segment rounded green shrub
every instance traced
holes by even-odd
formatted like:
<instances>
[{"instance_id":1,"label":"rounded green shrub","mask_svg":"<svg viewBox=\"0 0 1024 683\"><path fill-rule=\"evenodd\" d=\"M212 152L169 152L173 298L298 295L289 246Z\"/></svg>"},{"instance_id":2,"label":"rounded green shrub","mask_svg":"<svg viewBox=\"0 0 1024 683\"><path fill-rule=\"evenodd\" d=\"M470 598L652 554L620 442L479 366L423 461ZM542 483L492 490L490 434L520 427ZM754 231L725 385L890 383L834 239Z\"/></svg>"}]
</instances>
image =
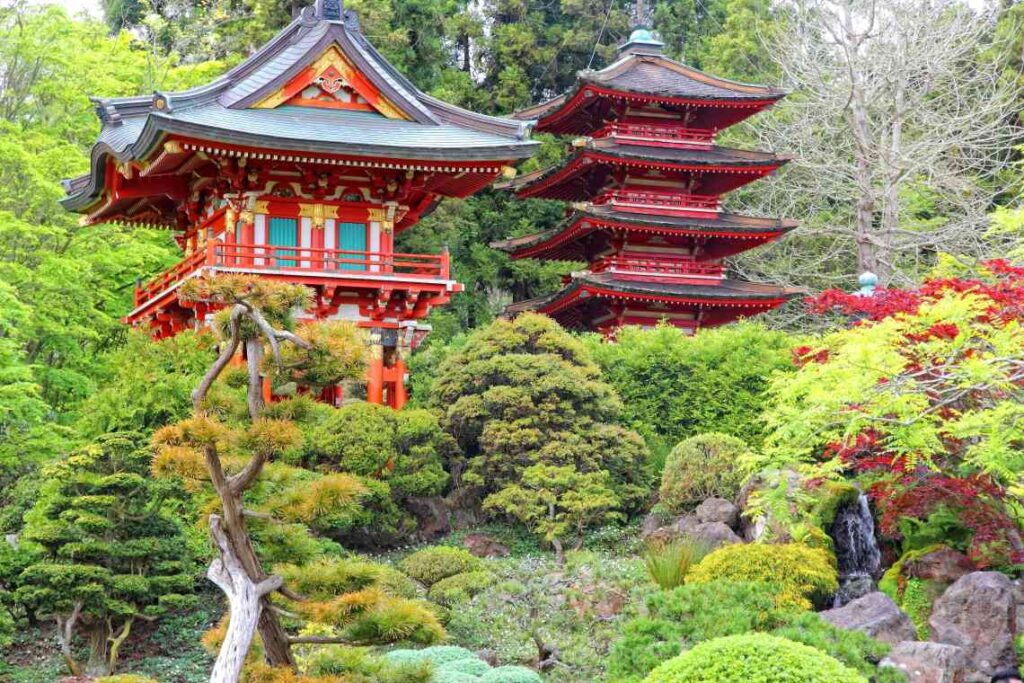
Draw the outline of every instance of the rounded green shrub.
<instances>
[{"instance_id":1,"label":"rounded green shrub","mask_svg":"<svg viewBox=\"0 0 1024 683\"><path fill-rule=\"evenodd\" d=\"M134 674L117 674L96 679L95 683L157 683L156 680L145 676Z\"/></svg>"},{"instance_id":2,"label":"rounded green shrub","mask_svg":"<svg viewBox=\"0 0 1024 683\"><path fill-rule=\"evenodd\" d=\"M689 584L671 590L655 592L646 599L646 616L641 616L626 622L622 628L622 635L612 646L608 660L609 681L615 683L626 681L639 681L658 665L696 643L713 638L756 631L765 631L784 624L787 612L775 608L775 587L759 583L735 583L716 581L711 583Z\"/></svg>"},{"instance_id":3,"label":"rounded green shrub","mask_svg":"<svg viewBox=\"0 0 1024 683\"><path fill-rule=\"evenodd\" d=\"M827 622L816 613L810 612L802 612L791 616L786 624L771 631L771 634L812 647L836 659L846 666L855 669L874 683L906 683L907 679L904 673L895 667L878 668L878 664L889 652L892 646L873 639L864 633L858 631L842 629Z\"/></svg>"},{"instance_id":4,"label":"rounded green shrub","mask_svg":"<svg viewBox=\"0 0 1024 683\"><path fill-rule=\"evenodd\" d=\"M771 635L757 633L718 638L698 644L690 650L658 667L645 679L645 683L707 683L711 682L776 683L782 681L789 683L867 683L867 679L833 658L809 646Z\"/></svg>"},{"instance_id":5,"label":"rounded green shrub","mask_svg":"<svg viewBox=\"0 0 1024 683\"><path fill-rule=\"evenodd\" d=\"M475 677L480 676L491 669L490 665L486 662L478 657L450 661L437 669L438 674L453 672L471 675Z\"/></svg>"},{"instance_id":6,"label":"rounded green shrub","mask_svg":"<svg viewBox=\"0 0 1024 683\"><path fill-rule=\"evenodd\" d=\"M776 544L751 543L727 545L716 550L707 556L688 573L686 580L688 584L708 583L716 581L751 582L767 583L776 586L776 604L781 608L811 609L813 600L821 599L834 593L838 587L837 573L832 556L825 549L808 547L799 543Z\"/></svg>"},{"instance_id":7,"label":"rounded green shrub","mask_svg":"<svg viewBox=\"0 0 1024 683\"><path fill-rule=\"evenodd\" d=\"M450 605L470 598L487 588L494 583L494 576L488 571L471 571L444 578L434 584L429 590L428 597L436 602L446 605Z\"/></svg>"},{"instance_id":8,"label":"rounded green shrub","mask_svg":"<svg viewBox=\"0 0 1024 683\"><path fill-rule=\"evenodd\" d=\"M729 435L712 432L691 437L679 443L668 455L662 475L659 499L662 506L669 512L676 513L691 509L708 497L717 497L733 500L738 493L743 479L743 474L737 463L742 456L749 454L750 449L742 440Z\"/></svg>"},{"instance_id":9,"label":"rounded green shrub","mask_svg":"<svg viewBox=\"0 0 1024 683\"><path fill-rule=\"evenodd\" d=\"M479 679L479 683L542 683L542 678L536 671L522 666L502 666L490 670L483 674Z\"/></svg>"},{"instance_id":10,"label":"rounded green shrub","mask_svg":"<svg viewBox=\"0 0 1024 683\"><path fill-rule=\"evenodd\" d=\"M479 570L482 566L482 561L464 549L446 546L436 546L422 549L404 558L398 565L400 569L412 578L429 587L442 580L455 575Z\"/></svg>"},{"instance_id":11,"label":"rounded green shrub","mask_svg":"<svg viewBox=\"0 0 1024 683\"><path fill-rule=\"evenodd\" d=\"M479 659L475 653L463 647L438 645L419 649L396 649L385 654L384 658L388 661L394 663L429 661L440 667L452 662L470 659Z\"/></svg>"},{"instance_id":12,"label":"rounded green shrub","mask_svg":"<svg viewBox=\"0 0 1024 683\"><path fill-rule=\"evenodd\" d=\"M475 675L467 673L445 669L436 671L431 679L431 683L479 683L479 678Z\"/></svg>"}]
</instances>

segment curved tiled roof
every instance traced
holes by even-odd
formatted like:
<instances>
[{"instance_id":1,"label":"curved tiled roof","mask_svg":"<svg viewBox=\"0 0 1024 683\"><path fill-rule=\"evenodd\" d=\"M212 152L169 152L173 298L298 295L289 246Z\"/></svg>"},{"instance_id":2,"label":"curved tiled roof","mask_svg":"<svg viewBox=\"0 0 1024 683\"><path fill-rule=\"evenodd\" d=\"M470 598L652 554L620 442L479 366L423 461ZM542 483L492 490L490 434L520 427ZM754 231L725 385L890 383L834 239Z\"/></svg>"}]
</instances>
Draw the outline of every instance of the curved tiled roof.
<instances>
[{"instance_id":1,"label":"curved tiled roof","mask_svg":"<svg viewBox=\"0 0 1024 683\"><path fill-rule=\"evenodd\" d=\"M579 90L589 84L603 88L630 93L668 98L745 101L778 100L786 95L785 91L767 86L742 83L710 75L659 54L632 53L624 56L609 66L597 71L587 70L579 72L576 85L572 91L515 113L513 117L523 120L541 119L552 114L572 99Z\"/></svg>"},{"instance_id":2,"label":"curved tiled roof","mask_svg":"<svg viewBox=\"0 0 1024 683\"><path fill-rule=\"evenodd\" d=\"M642 214L631 212L619 211L607 206L596 206L588 204L574 211L564 223L549 230L490 243L490 247L507 252L516 252L548 241L579 221L588 218L598 221L606 221L666 231L697 232L702 234L733 233L754 235L779 233L791 230L797 226L796 221L721 213L701 217Z\"/></svg>"},{"instance_id":3,"label":"curved tiled roof","mask_svg":"<svg viewBox=\"0 0 1024 683\"><path fill-rule=\"evenodd\" d=\"M172 133L217 142L287 150L405 159L433 159L447 161L511 161L531 155L537 143L529 141L529 123L477 114L425 95L395 69L361 34L354 12L345 9L340 20L323 19L308 7L301 15L246 60L209 84L181 92L160 92L152 96L93 100L103 127L93 149L90 175L65 181L64 207L74 210L89 205L102 189L105 160L111 157L120 162L145 159L166 135ZM280 106L274 109L250 108L302 72L331 46L335 46L374 87L410 120L387 118L371 113L339 109Z\"/></svg>"},{"instance_id":4,"label":"curved tiled roof","mask_svg":"<svg viewBox=\"0 0 1024 683\"><path fill-rule=\"evenodd\" d=\"M566 299L580 289L598 289L626 295L636 295L662 298L673 298L712 304L716 302L732 304L749 301L754 305L763 301L765 306L783 299L790 299L804 294L804 290L730 279L721 280L715 285L641 281L618 279L612 272L593 273L585 271L573 274L571 282L561 289L549 295L514 303L506 307L506 312L512 314L542 309L560 300Z\"/></svg>"}]
</instances>

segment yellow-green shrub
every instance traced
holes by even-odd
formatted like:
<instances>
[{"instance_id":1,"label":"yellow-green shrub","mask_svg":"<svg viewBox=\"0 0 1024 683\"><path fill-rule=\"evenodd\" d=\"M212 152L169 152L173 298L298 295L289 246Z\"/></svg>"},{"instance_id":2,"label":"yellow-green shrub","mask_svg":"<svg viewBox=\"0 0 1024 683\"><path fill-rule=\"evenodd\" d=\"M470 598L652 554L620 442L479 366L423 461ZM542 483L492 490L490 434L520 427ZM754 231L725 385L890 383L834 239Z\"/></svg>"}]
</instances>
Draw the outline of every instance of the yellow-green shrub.
<instances>
[{"instance_id":1,"label":"yellow-green shrub","mask_svg":"<svg viewBox=\"0 0 1024 683\"><path fill-rule=\"evenodd\" d=\"M717 549L706 557L689 572L686 579L687 583L707 583L712 581L759 582L774 585L777 590L776 602L779 607L792 607L808 609L812 606L812 600L823 598L835 592L838 587L837 574L832 556L825 550L794 543L772 545L754 543L728 545Z\"/></svg>"},{"instance_id":2,"label":"yellow-green shrub","mask_svg":"<svg viewBox=\"0 0 1024 683\"><path fill-rule=\"evenodd\" d=\"M409 576L429 587L443 579L459 574L477 571L482 567L482 561L464 549L446 546L436 546L422 549L404 558L399 564L399 568Z\"/></svg>"},{"instance_id":3,"label":"yellow-green shrub","mask_svg":"<svg viewBox=\"0 0 1024 683\"><path fill-rule=\"evenodd\" d=\"M473 571L459 574L442 579L434 584L429 590L428 597L436 602L445 605L450 605L470 598L490 586L494 581L494 576L488 571Z\"/></svg>"},{"instance_id":4,"label":"yellow-green shrub","mask_svg":"<svg viewBox=\"0 0 1024 683\"><path fill-rule=\"evenodd\" d=\"M133 674L117 674L96 679L95 683L159 683L155 680L145 676Z\"/></svg>"},{"instance_id":5,"label":"yellow-green shrub","mask_svg":"<svg viewBox=\"0 0 1024 683\"><path fill-rule=\"evenodd\" d=\"M645 683L707 683L711 682L776 683L782 681L789 683L867 683L867 679L833 658L811 647L782 638L765 634L746 634L719 638L700 643L690 650L659 666L645 679Z\"/></svg>"},{"instance_id":6,"label":"yellow-green shrub","mask_svg":"<svg viewBox=\"0 0 1024 683\"><path fill-rule=\"evenodd\" d=\"M743 478L743 473L737 461L750 452L747 444L735 437L718 433L707 433L694 436L680 442L669 454L664 467L659 494L659 503L669 512L681 512L695 506L705 499L711 497L733 499L737 494Z\"/></svg>"},{"instance_id":7,"label":"yellow-green shrub","mask_svg":"<svg viewBox=\"0 0 1024 683\"><path fill-rule=\"evenodd\" d=\"M326 599L343 593L363 590L369 588L377 588L391 595L399 597L415 597L417 590L415 584L399 571L387 565L355 559L341 558L330 558L303 565L288 564L275 566L275 572L283 577L288 585L300 594L316 599Z\"/></svg>"}]
</instances>

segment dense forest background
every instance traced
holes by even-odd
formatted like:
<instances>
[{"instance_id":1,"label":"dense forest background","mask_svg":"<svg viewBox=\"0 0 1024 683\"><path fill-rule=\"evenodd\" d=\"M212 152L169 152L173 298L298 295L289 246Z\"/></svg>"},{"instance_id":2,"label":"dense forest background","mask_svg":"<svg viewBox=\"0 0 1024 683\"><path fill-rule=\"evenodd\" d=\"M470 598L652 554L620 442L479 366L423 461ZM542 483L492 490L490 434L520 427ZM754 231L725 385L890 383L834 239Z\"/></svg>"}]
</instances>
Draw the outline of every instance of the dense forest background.
<instances>
[{"instance_id":1,"label":"dense forest background","mask_svg":"<svg viewBox=\"0 0 1024 683\"><path fill-rule=\"evenodd\" d=\"M424 91L477 111L502 114L568 89L579 69L604 67L638 21L655 27L672 57L727 78L782 85L794 92L781 107L730 133L724 143L771 148L797 158L778 178L761 182L730 200L732 209L789 216L803 225L794 235L730 264L742 277L820 290L830 286L852 289L857 272L871 265L888 284L908 284L935 270L969 267L975 258L1009 253L1022 234L1017 146L1024 45L1024 4L1004 1L978 8L910 0L885 4L885 16L863 15L873 3L838 3L848 15L824 13L827 2L776 3L769 0L678 0L638 5L618 0L349 0L370 40ZM143 367L146 351L121 324L136 277L148 277L177 260L177 250L169 234L109 225L83 227L59 206L60 180L84 172L98 125L89 96L122 96L205 83L267 40L302 7L298 0L105 0L105 20L70 15L58 6L14 1L0 5L0 464L0 491L27 465L24 453L41 462L64 449L68 441L118 425L102 424L104 406L96 400L128 356ZM447 244L466 292L432 318L431 346L438 347L493 318L507 301L549 291L570 265L515 262L487 247L489 241L553 226L564 210L555 202L511 200L505 193L487 192L466 201L448 201L400 239L404 250L435 251ZM769 317L769 325L794 329L811 324L796 305ZM527 169L557 161L565 143L549 139ZM433 363L429 348L418 362Z\"/></svg>"}]
</instances>

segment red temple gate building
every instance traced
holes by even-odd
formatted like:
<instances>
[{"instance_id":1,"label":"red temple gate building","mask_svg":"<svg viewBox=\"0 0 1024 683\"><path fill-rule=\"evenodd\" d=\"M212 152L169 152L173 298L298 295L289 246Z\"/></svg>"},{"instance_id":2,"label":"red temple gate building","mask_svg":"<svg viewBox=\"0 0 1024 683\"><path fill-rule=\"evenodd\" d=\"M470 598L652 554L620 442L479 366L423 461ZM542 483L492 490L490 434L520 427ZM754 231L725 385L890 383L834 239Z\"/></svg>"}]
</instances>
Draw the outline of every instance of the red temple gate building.
<instances>
[{"instance_id":1,"label":"red temple gate building","mask_svg":"<svg viewBox=\"0 0 1024 683\"><path fill-rule=\"evenodd\" d=\"M662 56L662 44L647 30L638 29L620 49L618 61L599 71L582 71L572 91L514 115L523 120L537 119L536 131L578 136L568 159L559 166L522 176L507 184L521 197L555 199L572 203L566 221L556 229L491 244L517 258L586 261L589 269L564 277L564 288L550 295L511 304L509 315L532 309L552 316L567 328L599 331L612 338L621 325L651 326L661 320L691 332L776 308L797 293L793 290L725 278L722 259L774 240L796 226L794 222L729 214L721 210L722 195L776 171L788 160L770 153L725 148L715 144L715 134L771 106L785 94L780 90L719 79Z\"/></svg>"},{"instance_id":2,"label":"red temple gate building","mask_svg":"<svg viewBox=\"0 0 1024 683\"><path fill-rule=\"evenodd\" d=\"M109 222L173 230L183 251L182 261L147 283L138 285L128 323L149 328L157 339L206 324L211 306L179 298L181 284L203 274L246 273L310 286L315 301L305 319L348 319L369 330L372 360L367 383L367 400L399 407L405 402L405 355L429 329L421 320L462 288L452 277L447 254L406 254L393 251L394 236L412 226L443 197L466 197L489 185L512 164L534 152L527 123L475 114L425 95L391 66L361 33L356 16L337 0L320 0L241 64L211 83L182 92L157 92L153 96L94 100L103 127L91 155L90 173L65 182L63 205L89 224Z\"/></svg>"}]
</instances>

